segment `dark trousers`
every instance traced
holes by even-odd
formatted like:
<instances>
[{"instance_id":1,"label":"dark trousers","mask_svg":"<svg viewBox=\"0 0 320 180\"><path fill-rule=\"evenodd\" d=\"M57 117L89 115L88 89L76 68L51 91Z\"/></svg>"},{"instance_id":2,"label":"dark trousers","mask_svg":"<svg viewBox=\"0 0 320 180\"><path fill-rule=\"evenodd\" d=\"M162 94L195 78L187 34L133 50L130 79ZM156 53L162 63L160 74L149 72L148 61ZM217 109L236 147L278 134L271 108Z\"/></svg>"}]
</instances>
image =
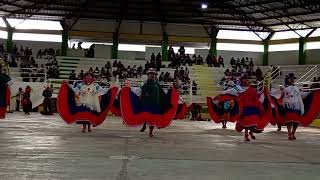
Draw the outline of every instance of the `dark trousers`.
<instances>
[{"instance_id":1,"label":"dark trousers","mask_svg":"<svg viewBox=\"0 0 320 180\"><path fill-rule=\"evenodd\" d=\"M20 100L16 100L16 111L20 111Z\"/></svg>"},{"instance_id":2,"label":"dark trousers","mask_svg":"<svg viewBox=\"0 0 320 180\"><path fill-rule=\"evenodd\" d=\"M45 113L52 113L52 103L51 98L45 98L43 102L43 108Z\"/></svg>"}]
</instances>

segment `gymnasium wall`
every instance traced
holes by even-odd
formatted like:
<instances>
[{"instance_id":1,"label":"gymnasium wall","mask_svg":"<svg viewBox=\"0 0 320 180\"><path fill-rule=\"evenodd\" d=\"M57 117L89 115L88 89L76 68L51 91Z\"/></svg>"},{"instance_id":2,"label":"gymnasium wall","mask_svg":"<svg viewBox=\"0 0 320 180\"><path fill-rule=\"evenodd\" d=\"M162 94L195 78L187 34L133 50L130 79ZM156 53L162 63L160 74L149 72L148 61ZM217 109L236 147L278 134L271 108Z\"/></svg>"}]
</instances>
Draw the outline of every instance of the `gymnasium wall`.
<instances>
[{"instance_id":1,"label":"gymnasium wall","mask_svg":"<svg viewBox=\"0 0 320 180\"><path fill-rule=\"evenodd\" d=\"M275 52L269 52L269 65L298 65L299 63L299 51L279 51Z\"/></svg>"},{"instance_id":2,"label":"gymnasium wall","mask_svg":"<svg viewBox=\"0 0 320 180\"><path fill-rule=\"evenodd\" d=\"M313 49L311 50L307 50L306 55L306 64L320 64L320 49Z\"/></svg>"},{"instance_id":3,"label":"gymnasium wall","mask_svg":"<svg viewBox=\"0 0 320 180\"><path fill-rule=\"evenodd\" d=\"M118 59L133 60L144 60L145 58L145 52L131 51L119 51L118 54Z\"/></svg>"}]
</instances>

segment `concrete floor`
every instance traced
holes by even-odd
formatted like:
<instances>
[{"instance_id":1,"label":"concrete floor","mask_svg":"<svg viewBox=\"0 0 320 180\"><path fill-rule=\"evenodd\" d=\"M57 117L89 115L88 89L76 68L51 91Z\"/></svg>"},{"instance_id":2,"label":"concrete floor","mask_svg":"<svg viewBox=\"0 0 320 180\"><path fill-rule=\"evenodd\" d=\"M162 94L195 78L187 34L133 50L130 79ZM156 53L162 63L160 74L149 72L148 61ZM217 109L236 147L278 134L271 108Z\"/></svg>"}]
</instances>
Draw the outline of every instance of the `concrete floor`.
<instances>
[{"instance_id":1,"label":"concrete floor","mask_svg":"<svg viewBox=\"0 0 320 180\"><path fill-rule=\"evenodd\" d=\"M67 125L57 116L41 116L37 112L25 117L22 113L8 114L7 119L0 121L0 180L15 179L34 179L38 180L47 179L59 179L74 180L91 179L132 180L210 180L218 179L229 180L253 179L258 180L276 180L295 179L320 180L320 129L304 128L298 129L298 141L288 141L285 132L275 132L276 127L268 127L264 133L257 135L257 141L244 143L242 133L236 133L233 129L233 124L229 124L228 130L222 130L220 125L206 122L174 121L171 127L155 131L155 137L149 138L147 133L140 133L138 128L128 128L122 125L121 119L113 117L108 117L104 124L94 129L92 133L81 133L78 125Z\"/></svg>"}]
</instances>

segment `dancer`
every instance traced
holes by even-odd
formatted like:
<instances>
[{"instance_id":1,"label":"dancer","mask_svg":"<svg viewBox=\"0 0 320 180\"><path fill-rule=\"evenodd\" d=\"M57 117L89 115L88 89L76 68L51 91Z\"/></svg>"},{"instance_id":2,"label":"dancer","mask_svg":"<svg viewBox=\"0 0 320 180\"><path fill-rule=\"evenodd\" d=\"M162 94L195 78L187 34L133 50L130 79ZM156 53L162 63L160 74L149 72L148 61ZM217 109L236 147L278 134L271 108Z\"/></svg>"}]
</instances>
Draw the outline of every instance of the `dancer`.
<instances>
[{"instance_id":1,"label":"dancer","mask_svg":"<svg viewBox=\"0 0 320 180\"><path fill-rule=\"evenodd\" d=\"M249 85L248 77L245 73L240 79L240 85L242 89L239 95L239 105L240 109L239 118L236 123L236 131L241 132L244 128L245 132L245 141L250 141L249 136L252 140L256 139L254 133L261 133L266 125L268 124L272 114L271 111L271 105L268 94L268 90L265 86L263 93L259 95L255 89Z\"/></svg>"},{"instance_id":2,"label":"dancer","mask_svg":"<svg viewBox=\"0 0 320 180\"><path fill-rule=\"evenodd\" d=\"M30 86L26 86L24 93L23 91L22 99L22 103L21 103L23 107L23 111L25 114L26 115L30 115L30 113L32 110L32 102L30 98L31 98L31 96L32 88Z\"/></svg>"},{"instance_id":3,"label":"dancer","mask_svg":"<svg viewBox=\"0 0 320 180\"><path fill-rule=\"evenodd\" d=\"M225 129L228 127L226 125L228 121L230 122L234 122L238 118L239 108L236 95L238 91L234 91L234 88L239 89L242 87L235 87L235 85L233 81L228 81L226 84L226 90L221 93L223 94L215 97L216 98L207 97L207 100L208 110L212 120L216 123L222 123L222 128Z\"/></svg>"},{"instance_id":4,"label":"dancer","mask_svg":"<svg viewBox=\"0 0 320 180\"><path fill-rule=\"evenodd\" d=\"M63 120L68 124L76 122L78 124L82 124L82 132L91 132L91 125L96 126L100 125L106 118L110 107L115 97L118 88L114 87L110 89L103 88L94 82L93 75L90 73L86 73L83 79L83 83L78 83L76 87L70 86L65 81L61 86L58 96L58 111Z\"/></svg>"},{"instance_id":5,"label":"dancer","mask_svg":"<svg viewBox=\"0 0 320 180\"><path fill-rule=\"evenodd\" d=\"M309 89L303 89L301 93L300 89L295 85L295 77L294 73L290 73L286 76L285 87L280 86L281 94L281 99L275 96L278 100L274 103L277 107L279 114L278 118L276 119L276 123L278 126L287 126L288 134L288 140L296 140L296 131L299 126L309 126L312 122L312 121L316 119L320 112L319 106L320 106L320 89L312 89L311 93ZM275 123L270 122L274 125Z\"/></svg>"},{"instance_id":6,"label":"dancer","mask_svg":"<svg viewBox=\"0 0 320 180\"><path fill-rule=\"evenodd\" d=\"M155 70L151 68L150 68L148 72L147 71L148 79L148 80L144 82L143 83L141 87L141 104L147 108L151 106L159 106L160 104L160 98L165 94L159 83L156 81L157 77L157 74ZM150 125L149 126L149 136L152 137L153 137L153 132L154 126ZM142 129L141 128L140 132L145 132L146 128L147 122L144 122Z\"/></svg>"},{"instance_id":7,"label":"dancer","mask_svg":"<svg viewBox=\"0 0 320 180\"><path fill-rule=\"evenodd\" d=\"M148 123L149 127L149 136L152 137L154 127L163 128L169 126L177 111L179 94L175 88L169 89L167 94L163 91L160 85L156 80L156 73L155 69L151 68L147 72L148 76L148 80L144 81L141 87L141 93L140 97L135 93L133 92L131 88L127 87L122 88L121 93L120 99L120 103L122 115L124 122L127 126L136 126L143 125L142 129L139 131L144 132Z\"/></svg>"},{"instance_id":8,"label":"dancer","mask_svg":"<svg viewBox=\"0 0 320 180\"><path fill-rule=\"evenodd\" d=\"M7 107L10 101L10 88L9 88L13 83L13 82L9 76L7 74L3 73L2 72L2 67L0 64L0 119L4 119L6 113Z\"/></svg>"}]
</instances>

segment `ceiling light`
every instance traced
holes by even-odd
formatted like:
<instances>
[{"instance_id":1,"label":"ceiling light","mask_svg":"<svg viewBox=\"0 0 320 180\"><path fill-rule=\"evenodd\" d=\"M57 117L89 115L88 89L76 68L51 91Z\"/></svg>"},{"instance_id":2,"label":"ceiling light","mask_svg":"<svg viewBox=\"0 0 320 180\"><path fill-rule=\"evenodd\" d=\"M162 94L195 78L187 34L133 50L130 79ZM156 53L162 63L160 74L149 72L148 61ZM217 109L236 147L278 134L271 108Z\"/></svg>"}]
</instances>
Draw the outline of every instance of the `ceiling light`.
<instances>
[{"instance_id":1,"label":"ceiling light","mask_svg":"<svg viewBox=\"0 0 320 180\"><path fill-rule=\"evenodd\" d=\"M209 6L205 3L202 3L201 6L202 9L207 9L208 7Z\"/></svg>"}]
</instances>

